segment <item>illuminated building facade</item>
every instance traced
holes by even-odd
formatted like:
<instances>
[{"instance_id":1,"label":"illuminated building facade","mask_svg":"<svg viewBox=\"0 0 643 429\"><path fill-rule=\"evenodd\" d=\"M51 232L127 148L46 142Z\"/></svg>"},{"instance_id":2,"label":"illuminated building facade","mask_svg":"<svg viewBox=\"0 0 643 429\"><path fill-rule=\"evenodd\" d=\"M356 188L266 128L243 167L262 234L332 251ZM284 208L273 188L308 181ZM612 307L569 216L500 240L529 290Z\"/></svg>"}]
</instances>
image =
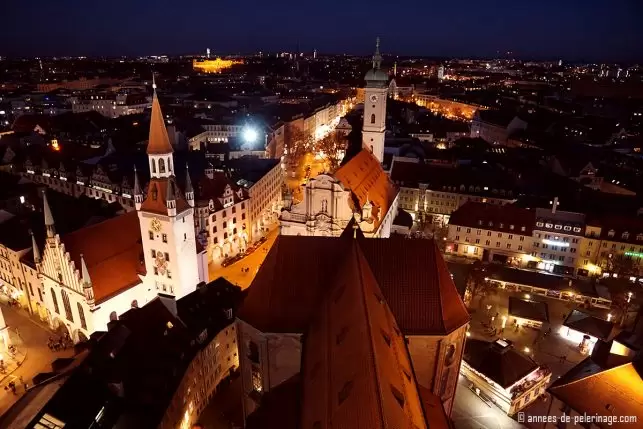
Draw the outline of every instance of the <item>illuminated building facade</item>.
<instances>
[{"instance_id":1,"label":"illuminated building facade","mask_svg":"<svg viewBox=\"0 0 643 429\"><path fill-rule=\"evenodd\" d=\"M513 179L495 171L480 171L463 166L441 165L433 165L420 162L416 159L406 158L394 158L391 169L391 179L400 189L399 207L411 214L415 221L423 221L443 225L447 224L452 213L468 202L478 202L499 205L511 204L516 201L512 187Z\"/></svg>"},{"instance_id":2,"label":"illuminated building facade","mask_svg":"<svg viewBox=\"0 0 643 429\"><path fill-rule=\"evenodd\" d=\"M510 416L515 414L537 399L544 393L551 378L551 371L544 367L539 366L533 359L515 350L510 340L499 339L493 342L476 339L467 339L461 370L461 374L473 385L476 394L485 400L492 402Z\"/></svg>"},{"instance_id":3,"label":"illuminated building facade","mask_svg":"<svg viewBox=\"0 0 643 429\"><path fill-rule=\"evenodd\" d=\"M362 140L362 146L370 150L381 163L384 158L384 144L386 128L386 109L388 86L388 77L386 73L381 70L381 63L382 59L379 49L379 38L377 38L376 49L373 59L373 68L367 72L365 79L366 83L365 92L363 119Z\"/></svg>"},{"instance_id":4,"label":"illuminated building facade","mask_svg":"<svg viewBox=\"0 0 643 429\"><path fill-rule=\"evenodd\" d=\"M235 65L239 64L243 64L243 60L237 60L217 58L212 60L208 59L204 60L193 60L193 70L204 73L220 73L225 70Z\"/></svg>"}]
</instances>

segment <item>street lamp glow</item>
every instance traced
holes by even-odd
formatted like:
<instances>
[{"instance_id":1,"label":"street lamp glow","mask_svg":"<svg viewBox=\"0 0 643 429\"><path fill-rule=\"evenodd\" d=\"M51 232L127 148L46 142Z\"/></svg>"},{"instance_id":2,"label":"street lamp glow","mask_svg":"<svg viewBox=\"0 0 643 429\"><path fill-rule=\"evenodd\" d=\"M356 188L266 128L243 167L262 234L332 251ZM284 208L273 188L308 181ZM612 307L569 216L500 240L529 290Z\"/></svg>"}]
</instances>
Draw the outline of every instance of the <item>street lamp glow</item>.
<instances>
[{"instance_id":1,"label":"street lamp glow","mask_svg":"<svg viewBox=\"0 0 643 429\"><path fill-rule=\"evenodd\" d=\"M530 353L530 349L529 347L525 347L524 350L525 353Z\"/></svg>"},{"instance_id":2,"label":"street lamp glow","mask_svg":"<svg viewBox=\"0 0 643 429\"><path fill-rule=\"evenodd\" d=\"M532 297L528 294L525 294L524 297L528 300Z\"/></svg>"},{"instance_id":3,"label":"street lamp glow","mask_svg":"<svg viewBox=\"0 0 643 429\"><path fill-rule=\"evenodd\" d=\"M258 138L258 133L255 129L251 128L245 128L243 132L243 137L246 142L251 143L255 143Z\"/></svg>"},{"instance_id":4,"label":"street lamp glow","mask_svg":"<svg viewBox=\"0 0 643 429\"><path fill-rule=\"evenodd\" d=\"M610 312L607 316L607 320L608 322L611 321L612 317L612 315Z\"/></svg>"}]
</instances>

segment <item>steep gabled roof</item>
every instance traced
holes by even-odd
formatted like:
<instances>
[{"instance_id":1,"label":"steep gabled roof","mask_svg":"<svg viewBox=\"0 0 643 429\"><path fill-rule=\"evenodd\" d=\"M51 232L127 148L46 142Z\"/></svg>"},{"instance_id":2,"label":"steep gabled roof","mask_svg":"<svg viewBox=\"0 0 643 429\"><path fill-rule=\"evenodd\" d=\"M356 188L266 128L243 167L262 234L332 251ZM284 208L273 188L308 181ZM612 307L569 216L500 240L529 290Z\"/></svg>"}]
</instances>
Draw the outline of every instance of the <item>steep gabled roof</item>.
<instances>
[{"instance_id":1,"label":"steep gabled roof","mask_svg":"<svg viewBox=\"0 0 643 429\"><path fill-rule=\"evenodd\" d=\"M277 332L304 333L309 326L312 313L327 291L338 263L346 257L351 248L353 239L351 235L341 238L321 237L279 236L266 258L252 284L240 312L240 318L263 332ZM364 238L357 241L400 328L405 334L444 335L468 323L469 315L457 291L447 267L434 242L427 240L372 239Z\"/></svg>"},{"instance_id":2,"label":"steep gabled roof","mask_svg":"<svg viewBox=\"0 0 643 429\"><path fill-rule=\"evenodd\" d=\"M187 202L177 184L174 176L167 178L155 178L150 181L147 192L147 195L141 207L142 210L144 211L167 216L168 214L167 202L168 192L168 187L172 187L171 195L172 193L174 195L176 203L176 212L181 213L191 207Z\"/></svg>"},{"instance_id":3,"label":"steep gabled roof","mask_svg":"<svg viewBox=\"0 0 643 429\"><path fill-rule=\"evenodd\" d=\"M378 216L377 228L392 205L399 191L384 171L376 157L368 149L363 149L336 171L334 175L346 188L351 190L359 202L359 207L355 207L354 209L360 210L368 200L373 206L372 214Z\"/></svg>"},{"instance_id":4,"label":"steep gabled roof","mask_svg":"<svg viewBox=\"0 0 643 429\"><path fill-rule=\"evenodd\" d=\"M173 151L168 135L160 105L155 91L153 96L152 105L147 153L151 155L167 154L171 154Z\"/></svg>"},{"instance_id":5,"label":"steep gabled roof","mask_svg":"<svg viewBox=\"0 0 643 429\"><path fill-rule=\"evenodd\" d=\"M91 226L81 229L60 238L76 267L81 267L81 254L83 255L92 283L95 299L98 303L141 282L139 274L145 274L145 267L142 261L142 242L137 212L130 212Z\"/></svg>"},{"instance_id":6,"label":"steep gabled roof","mask_svg":"<svg viewBox=\"0 0 643 429\"><path fill-rule=\"evenodd\" d=\"M320 427L381 428L400 427L424 429L427 425L404 338L378 286L377 281L356 240L350 240L345 258L338 260L338 269L313 317L304 347L302 371L303 390L300 428Z\"/></svg>"},{"instance_id":7,"label":"steep gabled roof","mask_svg":"<svg viewBox=\"0 0 643 429\"><path fill-rule=\"evenodd\" d=\"M556 385L549 388L549 392L576 411L582 413L603 416L612 414L622 416L643 416L643 373L640 362L631 362L572 381L566 384ZM602 423L600 427L622 429L630 428L637 425L632 423L622 423L616 419L612 424Z\"/></svg>"}]
</instances>

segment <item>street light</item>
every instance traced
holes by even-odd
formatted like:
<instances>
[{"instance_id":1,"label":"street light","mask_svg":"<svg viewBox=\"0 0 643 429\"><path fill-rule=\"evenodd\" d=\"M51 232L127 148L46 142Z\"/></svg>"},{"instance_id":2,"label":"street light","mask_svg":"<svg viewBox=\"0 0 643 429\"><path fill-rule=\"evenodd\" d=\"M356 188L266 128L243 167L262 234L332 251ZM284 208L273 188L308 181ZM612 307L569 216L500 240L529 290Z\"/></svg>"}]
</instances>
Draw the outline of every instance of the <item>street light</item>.
<instances>
[{"instance_id":1,"label":"street light","mask_svg":"<svg viewBox=\"0 0 643 429\"><path fill-rule=\"evenodd\" d=\"M243 137L245 141L249 143L253 143L257 141L258 137L258 133L256 129L250 127L246 127L243 132Z\"/></svg>"}]
</instances>

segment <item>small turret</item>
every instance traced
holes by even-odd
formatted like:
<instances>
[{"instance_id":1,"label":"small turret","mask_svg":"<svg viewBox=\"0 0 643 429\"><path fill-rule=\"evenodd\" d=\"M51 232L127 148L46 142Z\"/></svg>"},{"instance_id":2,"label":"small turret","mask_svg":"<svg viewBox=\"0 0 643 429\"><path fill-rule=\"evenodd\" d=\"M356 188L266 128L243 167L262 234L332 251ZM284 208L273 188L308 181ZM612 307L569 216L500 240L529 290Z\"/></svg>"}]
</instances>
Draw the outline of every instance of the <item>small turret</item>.
<instances>
[{"instance_id":1,"label":"small turret","mask_svg":"<svg viewBox=\"0 0 643 429\"><path fill-rule=\"evenodd\" d=\"M55 236L55 227L53 218L47 198L46 191L43 191L43 207L44 217L47 234L47 239L53 239Z\"/></svg>"},{"instance_id":2,"label":"small turret","mask_svg":"<svg viewBox=\"0 0 643 429\"><path fill-rule=\"evenodd\" d=\"M186 163L186 173L185 192L185 196L188 203L191 207L194 207L194 191L191 180L189 172L189 167Z\"/></svg>"},{"instance_id":3,"label":"small turret","mask_svg":"<svg viewBox=\"0 0 643 429\"><path fill-rule=\"evenodd\" d=\"M210 179L213 179L214 173L214 168L212 164L210 163L209 162L205 170L205 172L206 176Z\"/></svg>"},{"instance_id":4,"label":"small turret","mask_svg":"<svg viewBox=\"0 0 643 429\"><path fill-rule=\"evenodd\" d=\"M137 211L140 210L142 204L144 199L138 176L136 166L134 166L134 197L135 207Z\"/></svg>"},{"instance_id":5,"label":"small turret","mask_svg":"<svg viewBox=\"0 0 643 429\"><path fill-rule=\"evenodd\" d=\"M81 272L82 278L81 276L82 283L83 293L88 304L92 309L95 304L94 293L92 284L91 280L83 255L81 254Z\"/></svg>"},{"instance_id":6,"label":"small turret","mask_svg":"<svg viewBox=\"0 0 643 429\"><path fill-rule=\"evenodd\" d=\"M372 213L372 209L373 207L367 195L367 199L362 208L362 220L367 221L371 219Z\"/></svg>"},{"instance_id":7,"label":"small turret","mask_svg":"<svg viewBox=\"0 0 643 429\"><path fill-rule=\"evenodd\" d=\"M169 181L167 185L166 202L166 206L168 210L168 216L176 216L176 194L174 188L174 181Z\"/></svg>"},{"instance_id":8,"label":"small turret","mask_svg":"<svg viewBox=\"0 0 643 429\"><path fill-rule=\"evenodd\" d=\"M30 232L32 240L32 247L34 259L34 263L39 264L41 261L41 257L39 249L34 235L33 232Z\"/></svg>"}]
</instances>

